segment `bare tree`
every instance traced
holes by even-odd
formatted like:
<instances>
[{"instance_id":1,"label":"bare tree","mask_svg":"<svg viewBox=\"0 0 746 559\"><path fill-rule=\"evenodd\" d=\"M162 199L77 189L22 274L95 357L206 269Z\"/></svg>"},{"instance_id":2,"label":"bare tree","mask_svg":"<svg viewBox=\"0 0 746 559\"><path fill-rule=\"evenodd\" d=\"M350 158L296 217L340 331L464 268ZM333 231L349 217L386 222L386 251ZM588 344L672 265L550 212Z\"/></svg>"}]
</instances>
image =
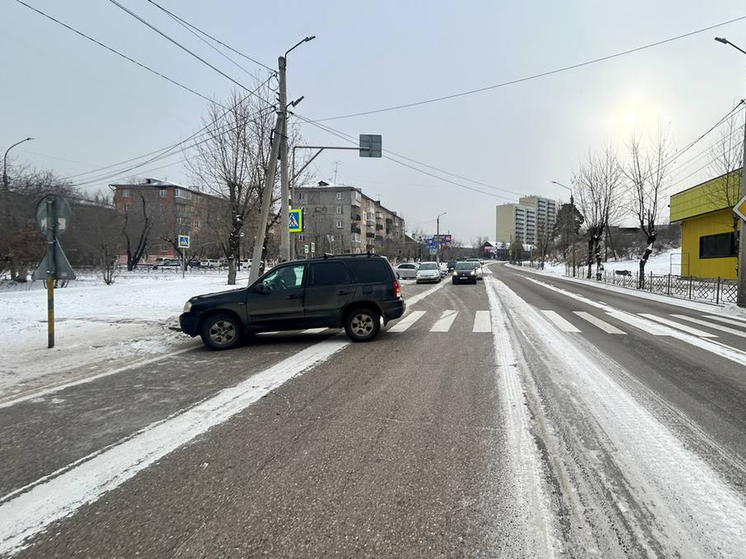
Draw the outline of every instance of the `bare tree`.
<instances>
[{"instance_id":1,"label":"bare tree","mask_svg":"<svg viewBox=\"0 0 746 559\"><path fill-rule=\"evenodd\" d=\"M597 279L600 279L602 268L600 250L600 242L604 229L610 221L617 218L621 208L620 203L624 176L615 152L611 147L607 147L597 155L590 151L585 160L580 166L574 178L577 205L584 219L588 246L587 269L587 278L590 279L592 265L595 259L597 269Z\"/></svg>"},{"instance_id":2,"label":"bare tree","mask_svg":"<svg viewBox=\"0 0 746 559\"><path fill-rule=\"evenodd\" d=\"M191 148L191 152L185 155L185 160L194 181L202 190L211 193L227 202L223 204L211 204L207 225L216 233L219 245L228 261L228 284L235 284L238 258L242 232L256 234L257 223L263 197L263 185L271 151L271 138L275 117L273 113L260 98L272 98L274 94L267 85L260 85L256 91L257 95L245 95L234 90L227 102L228 110L216 104L211 105L204 120L203 140ZM260 231L256 238L263 239Z\"/></svg>"},{"instance_id":3,"label":"bare tree","mask_svg":"<svg viewBox=\"0 0 746 559\"><path fill-rule=\"evenodd\" d=\"M632 200L631 209L642 234L646 237L646 244L640 259L639 268L638 288L643 289L645 285L645 266L652 251L657 235L656 226L661 217L663 189L667 180L670 161L670 142L667 135L659 131L657 138L647 145L643 144L643 140L633 135L628 144L628 161L624 168L624 174L628 182Z\"/></svg>"},{"instance_id":4,"label":"bare tree","mask_svg":"<svg viewBox=\"0 0 746 559\"><path fill-rule=\"evenodd\" d=\"M712 188L707 191L708 200L715 208L733 208L741 196L741 187L743 160L744 125L737 122L736 117L741 115L732 114L720 130L717 140L710 150L712 161L709 168L717 178ZM736 254L738 254L740 237L738 233L739 217L735 212L730 212L732 228L736 241Z\"/></svg>"}]
</instances>

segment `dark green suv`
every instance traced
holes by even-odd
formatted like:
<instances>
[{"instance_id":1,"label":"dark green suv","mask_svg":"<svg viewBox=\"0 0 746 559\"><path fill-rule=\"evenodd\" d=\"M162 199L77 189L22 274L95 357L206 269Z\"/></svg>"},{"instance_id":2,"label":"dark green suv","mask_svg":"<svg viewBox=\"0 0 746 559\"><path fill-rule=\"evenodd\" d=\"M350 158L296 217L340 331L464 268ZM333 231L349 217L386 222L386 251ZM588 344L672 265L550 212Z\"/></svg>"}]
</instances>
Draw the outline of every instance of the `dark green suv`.
<instances>
[{"instance_id":1,"label":"dark green suv","mask_svg":"<svg viewBox=\"0 0 746 559\"><path fill-rule=\"evenodd\" d=\"M232 348L239 344L243 335L266 331L296 330L322 327L345 328L347 334L354 342L365 342L375 338L384 324L402 316L406 308L395 273L386 258L372 254L329 256L283 263L271 269L248 287L225 292L192 297L186 304L179 320L182 331L192 336L200 335L206 346L216 350Z\"/></svg>"}]
</instances>

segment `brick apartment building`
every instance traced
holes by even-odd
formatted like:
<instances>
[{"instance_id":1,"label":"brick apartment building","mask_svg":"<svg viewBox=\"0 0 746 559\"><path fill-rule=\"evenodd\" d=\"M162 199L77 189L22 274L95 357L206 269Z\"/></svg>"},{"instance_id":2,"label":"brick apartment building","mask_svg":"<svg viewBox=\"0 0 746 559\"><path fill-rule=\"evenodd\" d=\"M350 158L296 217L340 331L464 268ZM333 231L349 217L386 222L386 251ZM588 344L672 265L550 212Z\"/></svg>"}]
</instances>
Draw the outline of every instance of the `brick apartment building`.
<instances>
[{"instance_id":1,"label":"brick apartment building","mask_svg":"<svg viewBox=\"0 0 746 559\"><path fill-rule=\"evenodd\" d=\"M316 254L331 253L364 253L369 251L395 258L401 258L405 243L405 220L394 211L387 209L381 203L363 194L361 189L344 185L332 185L321 181L318 185L296 187L291 207L304 209L304 232L296 235L296 257L305 257L305 246L314 243Z\"/></svg>"},{"instance_id":2,"label":"brick apartment building","mask_svg":"<svg viewBox=\"0 0 746 559\"><path fill-rule=\"evenodd\" d=\"M142 207L144 203L149 218L153 221L147 253L141 262L145 264L154 264L157 258L177 258L178 254L173 242L181 235L190 235L192 242L192 250L196 249L194 240L205 230L204 223L211 205L220 202L217 198L166 180L146 178L143 182L134 184L109 184L114 192L114 207L121 215L130 212L131 220L142 222L143 218ZM216 243L209 243L202 239L202 248L207 248L205 256L218 256ZM120 263L126 263L126 253L120 255Z\"/></svg>"}]
</instances>

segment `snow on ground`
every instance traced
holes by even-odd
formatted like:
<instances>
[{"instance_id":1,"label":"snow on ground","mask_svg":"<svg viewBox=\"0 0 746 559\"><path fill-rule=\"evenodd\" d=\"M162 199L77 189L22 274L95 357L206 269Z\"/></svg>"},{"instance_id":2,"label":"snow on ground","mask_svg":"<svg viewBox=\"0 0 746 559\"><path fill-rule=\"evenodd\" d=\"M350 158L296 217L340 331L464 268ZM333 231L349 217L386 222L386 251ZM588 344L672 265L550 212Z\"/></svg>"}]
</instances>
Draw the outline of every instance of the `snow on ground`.
<instances>
[{"instance_id":1,"label":"snow on ground","mask_svg":"<svg viewBox=\"0 0 746 559\"><path fill-rule=\"evenodd\" d=\"M647 275L651 272L656 275L680 275L681 269L681 248L675 248L658 253L650 256L645 268ZM615 270L627 270L634 273L639 271L639 258L634 260L624 260L616 261L610 260L602 264L607 271ZM554 264L546 263L545 267L545 271L560 275L564 275L565 271L565 263ZM576 261L578 265L584 265L587 254L576 255Z\"/></svg>"},{"instance_id":2,"label":"snow on ground","mask_svg":"<svg viewBox=\"0 0 746 559\"><path fill-rule=\"evenodd\" d=\"M0 398L48 384L52 374L58 379L73 379L116 366L125 365L137 360L162 355L194 343L188 336L167 327L177 325L177 318L187 300L195 295L232 289L246 285L248 274L240 274L236 286L228 286L226 272L188 274L183 280L180 273L156 273L122 272L111 287L106 285L98 278L90 275L70 282L67 287L55 290L55 348L47 349L46 292L41 282L0 287Z\"/></svg>"}]
</instances>

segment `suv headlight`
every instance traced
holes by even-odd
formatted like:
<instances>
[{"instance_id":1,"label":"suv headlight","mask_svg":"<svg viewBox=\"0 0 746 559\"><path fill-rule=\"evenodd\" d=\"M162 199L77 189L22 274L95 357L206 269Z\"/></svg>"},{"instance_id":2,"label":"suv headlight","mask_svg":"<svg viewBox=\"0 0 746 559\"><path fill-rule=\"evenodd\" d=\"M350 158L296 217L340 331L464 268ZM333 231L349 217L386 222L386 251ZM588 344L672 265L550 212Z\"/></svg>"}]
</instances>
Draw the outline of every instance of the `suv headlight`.
<instances>
[{"instance_id":1,"label":"suv headlight","mask_svg":"<svg viewBox=\"0 0 746 559\"><path fill-rule=\"evenodd\" d=\"M475 275L476 275L475 269L474 271L473 269L470 273L470 275L474 276Z\"/></svg>"},{"instance_id":2,"label":"suv headlight","mask_svg":"<svg viewBox=\"0 0 746 559\"><path fill-rule=\"evenodd\" d=\"M190 312L192 305L191 300L186 302L183 308L183 312L186 313Z\"/></svg>"},{"instance_id":3,"label":"suv headlight","mask_svg":"<svg viewBox=\"0 0 746 559\"><path fill-rule=\"evenodd\" d=\"M457 272L455 270L453 273L453 276L458 276Z\"/></svg>"}]
</instances>

